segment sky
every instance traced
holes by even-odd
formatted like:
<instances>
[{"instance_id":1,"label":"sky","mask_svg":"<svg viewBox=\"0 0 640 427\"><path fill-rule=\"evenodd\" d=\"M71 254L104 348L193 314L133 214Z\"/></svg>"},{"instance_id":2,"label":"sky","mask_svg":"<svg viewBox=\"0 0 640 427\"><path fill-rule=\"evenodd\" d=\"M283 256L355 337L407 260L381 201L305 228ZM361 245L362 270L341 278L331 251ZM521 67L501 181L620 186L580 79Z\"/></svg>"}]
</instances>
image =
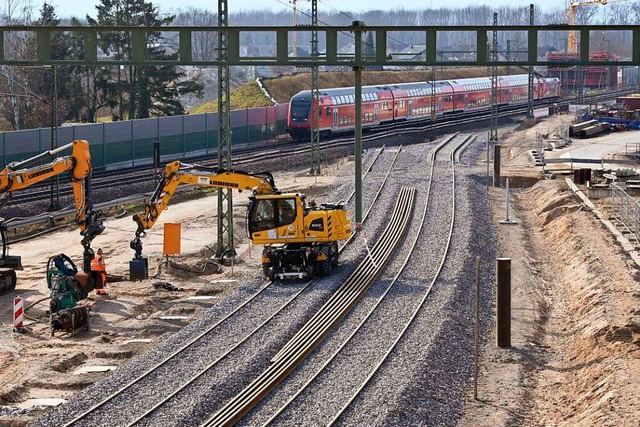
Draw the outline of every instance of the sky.
<instances>
[{"instance_id":1,"label":"sky","mask_svg":"<svg viewBox=\"0 0 640 427\"><path fill-rule=\"evenodd\" d=\"M526 7L533 1L513 0L405 0L401 2L389 2L387 7L384 3L370 2L359 0L318 0L318 11L340 11L361 12L372 9L394 10L398 8L400 4L405 9L413 9L451 7L465 7L471 4L489 4L499 6L505 5ZM59 18L74 16L83 18L88 14L95 18L96 12L95 6L99 4L99 0L47 0L47 2L54 5ZM227 0L228 4L229 14L241 10L253 10L267 8L273 10L290 10L289 0ZM217 11L217 0L149 0L163 12L175 12L177 8L186 9L190 7ZM537 7L547 9L557 8L558 0L538 0L533 2ZM297 0L299 10L306 10L310 8L310 0ZM39 9L44 0L32 0L35 9Z\"/></svg>"}]
</instances>

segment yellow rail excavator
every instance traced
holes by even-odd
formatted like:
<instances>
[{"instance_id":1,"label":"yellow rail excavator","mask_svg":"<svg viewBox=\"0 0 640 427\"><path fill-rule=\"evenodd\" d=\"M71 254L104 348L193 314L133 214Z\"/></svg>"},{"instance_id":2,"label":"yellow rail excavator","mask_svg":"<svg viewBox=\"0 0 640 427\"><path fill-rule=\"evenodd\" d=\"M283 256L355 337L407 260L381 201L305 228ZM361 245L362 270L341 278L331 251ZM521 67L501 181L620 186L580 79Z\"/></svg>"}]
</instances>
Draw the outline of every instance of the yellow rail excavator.
<instances>
[{"instance_id":1,"label":"yellow rail excavator","mask_svg":"<svg viewBox=\"0 0 640 427\"><path fill-rule=\"evenodd\" d=\"M50 178L68 172L72 183L76 210L75 222L80 226L81 242L84 249L83 254L83 269L86 274L91 271L91 261L94 255L91 245L92 240L105 230L101 220L102 212L93 210L91 199L91 165L89 143L84 140L77 140L56 149L48 151L25 160L8 164L0 173L0 208L4 207L9 200L12 193L26 188ZM0 236L2 240L2 256L0 260L0 296L15 289L17 280L15 270L22 270L21 257L8 255L7 222L0 217ZM70 156L54 157L67 149L73 150ZM50 163L42 164L43 159L53 159Z\"/></svg>"},{"instance_id":2,"label":"yellow rail excavator","mask_svg":"<svg viewBox=\"0 0 640 427\"><path fill-rule=\"evenodd\" d=\"M130 245L135 252L133 263L147 264L142 254L142 239L167 207L178 186L184 184L251 191L247 217L247 235L255 245L264 245L262 256L263 274L271 280L312 277L317 274L328 275L338 262L338 241L349 239L353 230L343 203L316 205L312 202L308 203L305 195L298 193L282 193L277 189L271 172L251 173L235 170L223 170L197 165L182 164L179 160L168 164L160 174L159 183L142 213L134 214L133 219L137 224L135 236Z\"/></svg>"}]
</instances>

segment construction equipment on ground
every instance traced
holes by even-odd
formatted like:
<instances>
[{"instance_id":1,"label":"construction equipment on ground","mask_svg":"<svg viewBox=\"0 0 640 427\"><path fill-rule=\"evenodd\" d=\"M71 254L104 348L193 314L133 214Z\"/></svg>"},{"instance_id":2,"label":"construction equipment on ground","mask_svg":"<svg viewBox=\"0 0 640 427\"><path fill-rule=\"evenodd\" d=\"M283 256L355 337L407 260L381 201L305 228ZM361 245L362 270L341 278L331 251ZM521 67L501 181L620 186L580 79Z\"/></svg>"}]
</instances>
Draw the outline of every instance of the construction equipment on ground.
<instances>
[{"instance_id":1,"label":"construction equipment on ground","mask_svg":"<svg viewBox=\"0 0 640 427\"><path fill-rule=\"evenodd\" d=\"M83 254L83 271L90 272L94 253L91 247L91 241L105 230L101 220L102 211L94 211L91 199L91 166L89 144L86 140L76 140L56 149L48 151L25 160L8 164L0 173L0 208L4 207L9 200L12 193L26 188L50 178L68 172L73 188L74 200L76 209L75 222L80 226L81 242L84 249ZM17 280L15 270L22 270L21 256L8 256L8 242L6 234L8 220L0 219L0 237L2 241L2 256L0 260L0 296L15 289ZM72 148L72 155L56 157L59 153ZM54 159L49 163L41 164L42 159Z\"/></svg>"},{"instance_id":2,"label":"construction equipment on ground","mask_svg":"<svg viewBox=\"0 0 640 427\"><path fill-rule=\"evenodd\" d=\"M88 331L90 327L89 309L85 306L78 306L78 302L86 298L94 288L100 288L104 285L102 276L99 271L79 272L72 260L66 254L59 254L50 258L47 264L46 274L47 286L50 292L50 324L51 336L54 336L55 331L63 331L73 335L81 328Z\"/></svg>"},{"instance_id":3,"label":"construction equipment on ground","mask_svg":"<svg viewBox=\"0 0 640 427\"><path fill-rule=\"evenodd\" d=\"M345 240L351 236L352 228L343 203L317 205L313 202L308 203L305 195L298 193L282 193L277 189L271 172L251 173L234 170L223 170L197 165L182 164L179 160L166 165L159 177L159 183L144 210L132 217L138 226L130 246L136 252L129 268L132 280L146 278L147 259L142 256L142 239L155 223L162 211L166 209L178 186L182 184L234 189L251 192L247 215L247 235L254 244L264 245L262 256L262 268L264 275L272 281L278 279L312 277L317 274L328 275L338 262L338 241Z\"/></svg>"}]
</instances>

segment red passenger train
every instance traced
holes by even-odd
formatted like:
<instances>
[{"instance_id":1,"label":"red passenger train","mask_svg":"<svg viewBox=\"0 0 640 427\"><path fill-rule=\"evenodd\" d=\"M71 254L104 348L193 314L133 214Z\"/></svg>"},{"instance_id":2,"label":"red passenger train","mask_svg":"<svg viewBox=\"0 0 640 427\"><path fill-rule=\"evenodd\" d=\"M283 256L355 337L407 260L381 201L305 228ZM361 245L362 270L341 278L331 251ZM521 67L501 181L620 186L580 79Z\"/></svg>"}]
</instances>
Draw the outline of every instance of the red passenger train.
<instances>
[{"instance_id":1,"label":"red passenger train","mask_svg":"<svg viewBox=\"0 0 640 427\"><path fill-rule=\"evenodd\" d=\"M362 129L374 128L383 123L429 118L432 114L432 92L435 88L435 117L454 112L482 111L490 108L491 84L491 77L463 79L431 82L422 82L362 87ZM324 135L353 131L355 124L355 96L353 87L345 88L323 89L319 90L319 123L320 133ZM290 101L287 122L287 131L294 139L305 140L310 138L311 91L307 90L294 95ZM526 104L528 96L528 74L504 76L498 77L498 105ZM534 78L534 100L560 97L560 83L558 78Z\"/></svg>"}]
</instances>

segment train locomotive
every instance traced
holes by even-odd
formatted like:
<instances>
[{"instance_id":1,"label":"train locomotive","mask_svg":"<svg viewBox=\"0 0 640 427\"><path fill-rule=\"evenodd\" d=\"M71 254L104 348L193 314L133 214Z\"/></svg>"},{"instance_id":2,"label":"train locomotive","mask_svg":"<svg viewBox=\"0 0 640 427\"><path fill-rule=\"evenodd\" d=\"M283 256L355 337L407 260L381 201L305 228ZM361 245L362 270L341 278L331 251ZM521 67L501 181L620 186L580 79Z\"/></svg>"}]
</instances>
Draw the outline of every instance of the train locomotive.
<instances>
[{"instance_id":1,"label":"train locomotive","mask_svg":"<svg viewBox=\"0 0 640 427\"><path fill-rule=\"evenodd\" d=\"M362 129L371 129L384 123L422 119L441 116L451 113L481 111L490 109L491 77L480 77L432 82L421 82L371 86L362 86ZM319 130L322 136L353 131L355 127L355 98L354 87L344 88L323 89L319 90ZM311 90L305 90L294 95L290 101L287 122L287 131L295 140L308 140L310 136L311 118ZM502 76L498 77L498 105L511 105L526 104L528 96L528 74ZM534 77L534 100L558 98L560 94L560 82L558 78L544 78ZM431 98L435 90L435 103Z\"/></svg>"}]
</instances>

